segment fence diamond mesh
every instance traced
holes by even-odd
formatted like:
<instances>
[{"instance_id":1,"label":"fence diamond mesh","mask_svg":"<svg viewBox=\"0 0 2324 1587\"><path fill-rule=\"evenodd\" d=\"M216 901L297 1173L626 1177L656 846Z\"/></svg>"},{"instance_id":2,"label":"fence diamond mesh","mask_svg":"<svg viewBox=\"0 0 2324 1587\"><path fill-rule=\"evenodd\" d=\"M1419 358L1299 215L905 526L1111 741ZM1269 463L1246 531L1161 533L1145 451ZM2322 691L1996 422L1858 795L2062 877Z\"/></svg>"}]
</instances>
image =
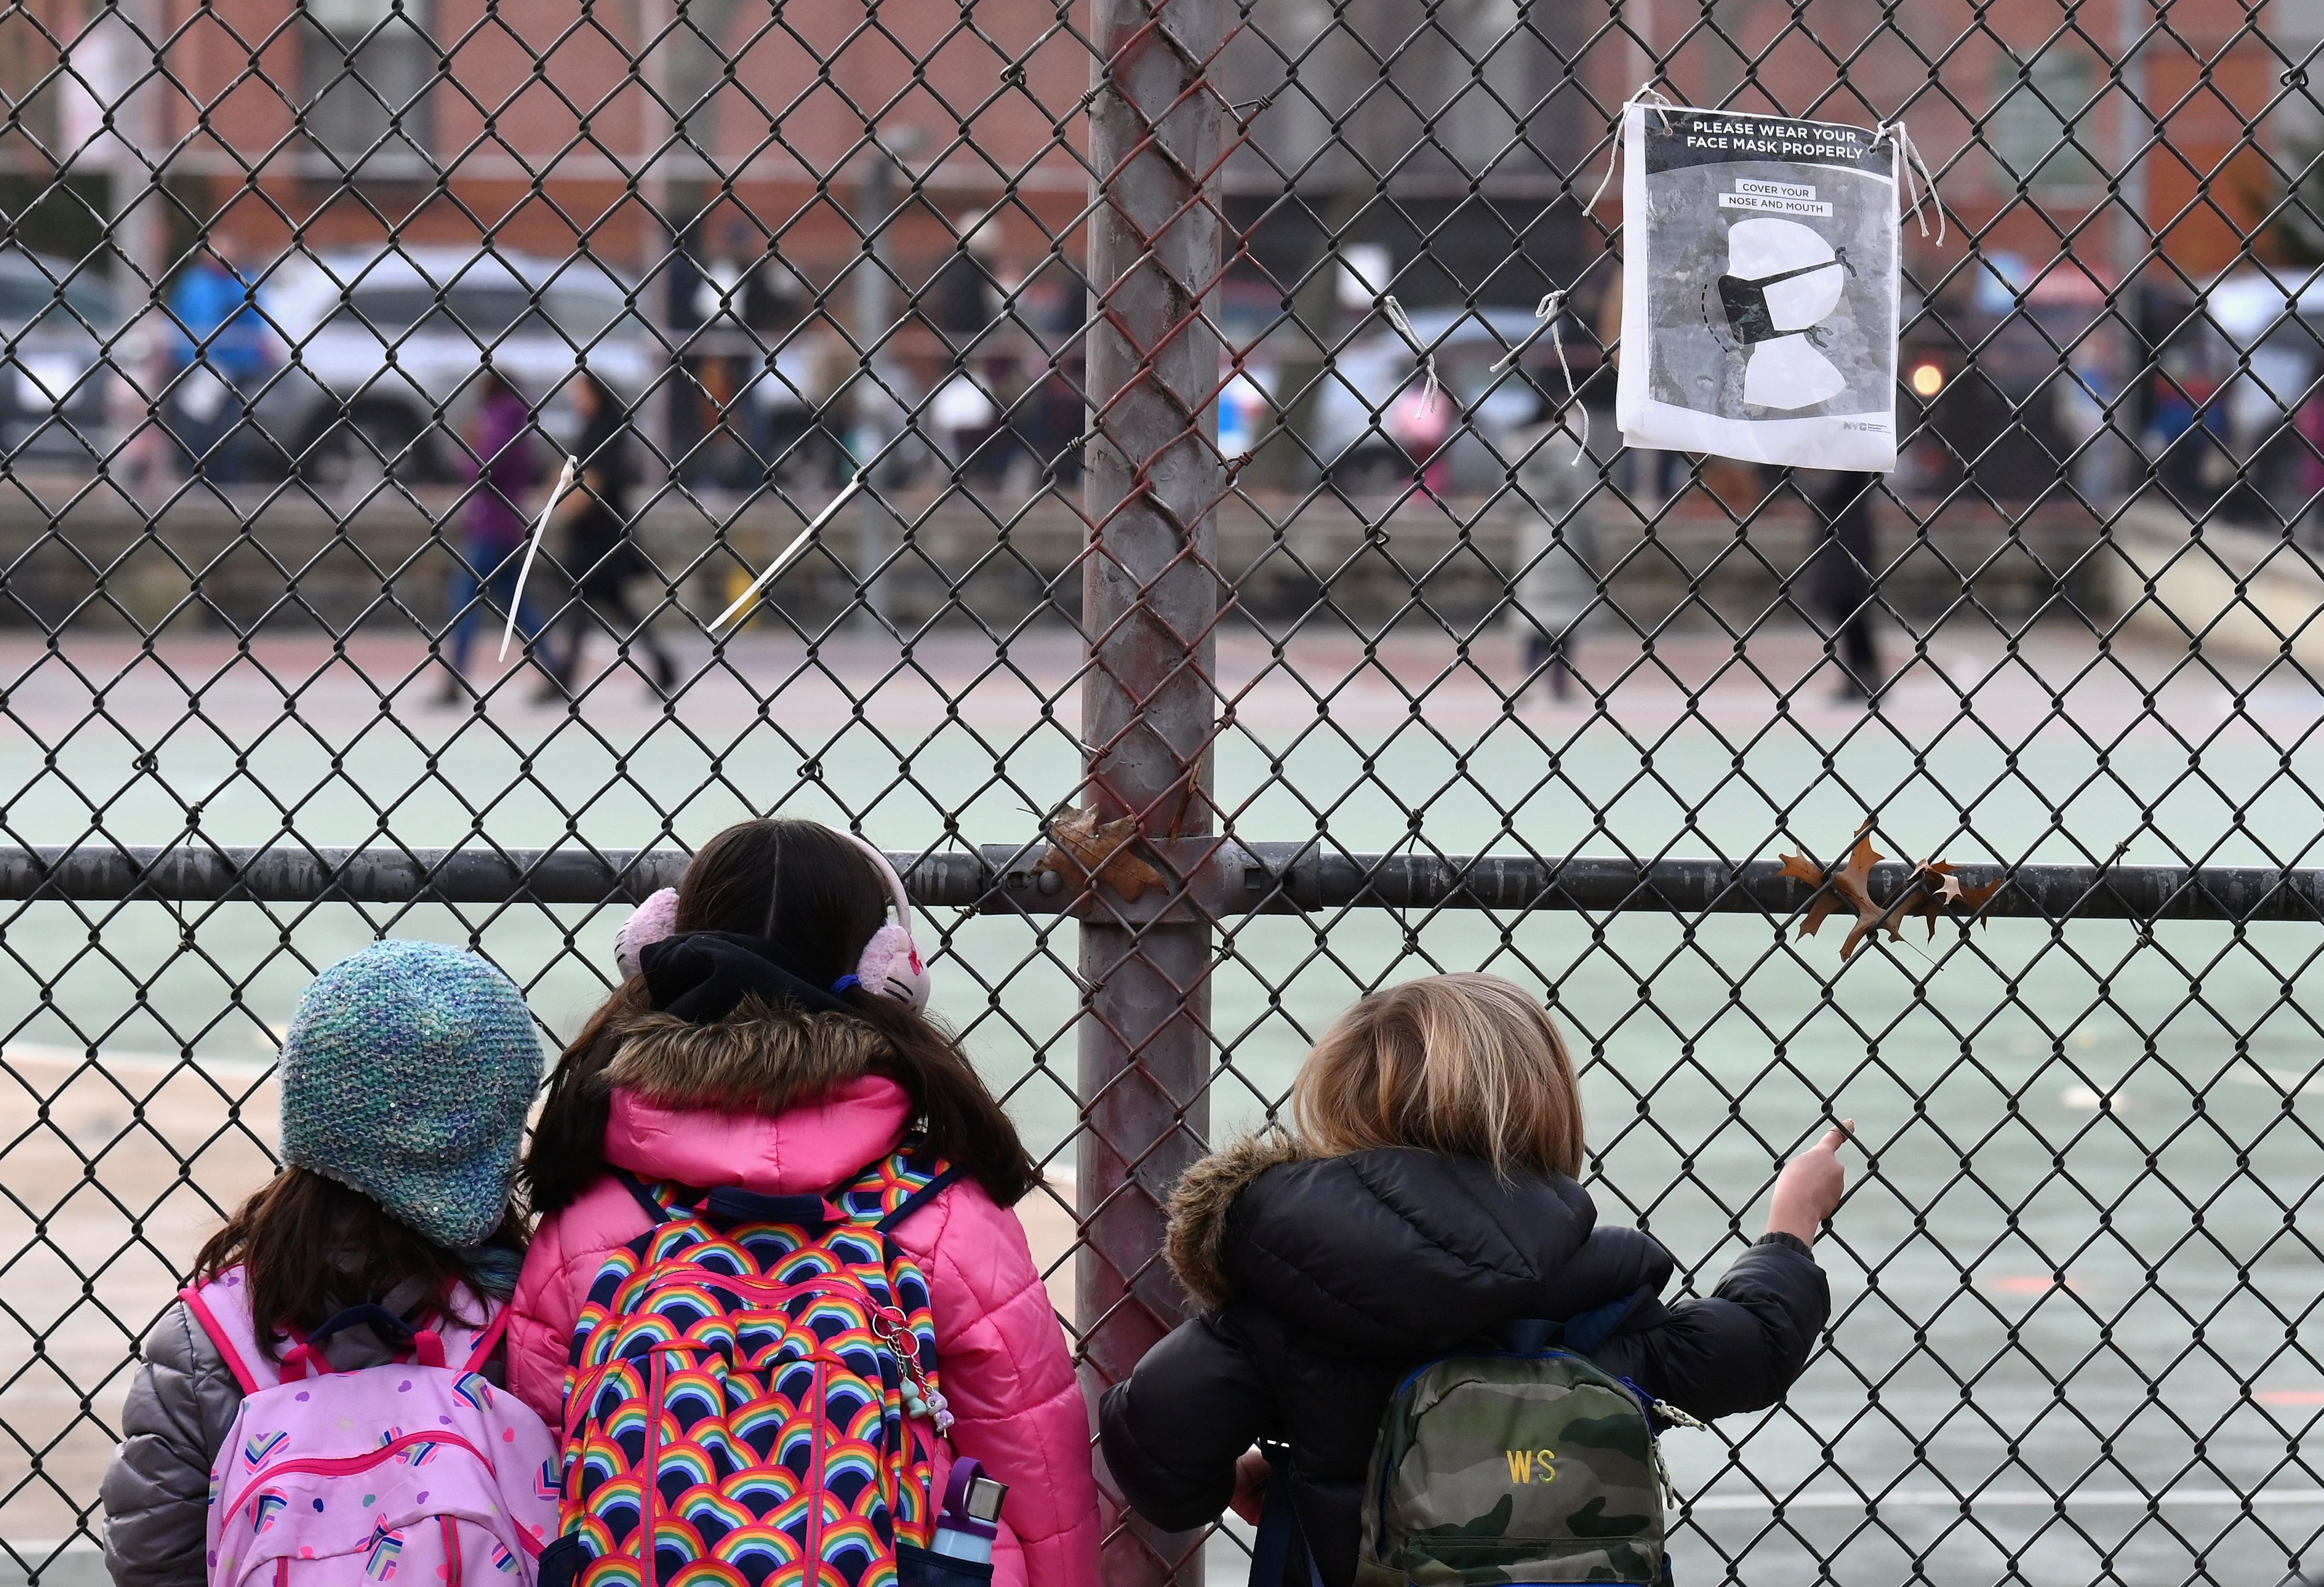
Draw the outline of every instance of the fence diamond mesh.
<instances>
[{"instance_id":1,"label":"fence diamond mesh","mask_svg":"<svg viewBox=\"0 0 2324 1587\"><path fill-rule=\"evenodd\" d=\"M723 824L777 808L856 826L893 852L941 934L938 997L1049 1171L1025 1216L1093 1389L1120 1378L1180 1313L1157 1248L1169 1184L1207 1145L1274 1118L1305 1046L1353 995L1432 969L1489 967L1543 990L1586 1060L1593 1193L1706 1286L1739 1246L1781 1158L1836 1116L1858 1121L1863 1167L1821 1254L1837 1302L1823 1347L1784 1407L1672 1440L1683 1581L2273 1582L2315 1563L2324 1485L2302 1449L2324 1397L2315 1343L2317 1131L2319 486L2324 486L2324 111L2310 83L2319 3L1543 0L12 0L0 18L0 1537L11 1577L96 1582L99 1474L135 1353L208 1227L272 1170L274 1051L306 978L377 934L471 943L519 978L551 1038L569 1035L609 984L613 925ZM1688 104L1911 128L1951 235L1908 231L1897 472L1839 476L1620 449L1611 416L1624 219L1609 125L1643 86ZM1882 904L1939 857L1992 901L1841 955L1782 855L1837 863L1868 821ZM626 533L551 526L519 595L519 547L564 455L614 438ZM1110 1582L1239 1575L1246 1532L1167 1537L1114 1518ZM1042 862L1070 811L1131 820L1158 886L1130 891Z\"/></svg>"}]
</instances>

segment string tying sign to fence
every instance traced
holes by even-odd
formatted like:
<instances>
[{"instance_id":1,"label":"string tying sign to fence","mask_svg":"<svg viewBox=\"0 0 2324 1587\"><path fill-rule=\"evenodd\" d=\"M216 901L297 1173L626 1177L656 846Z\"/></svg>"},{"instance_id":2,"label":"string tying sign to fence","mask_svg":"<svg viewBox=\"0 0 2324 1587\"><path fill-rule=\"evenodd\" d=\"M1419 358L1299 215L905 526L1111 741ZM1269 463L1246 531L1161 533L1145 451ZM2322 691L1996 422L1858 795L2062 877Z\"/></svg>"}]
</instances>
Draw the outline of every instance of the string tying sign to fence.
<instances>
[{"instance_id":1,"label":"string tying sign to fence","mask_svg":"<svg viewBox=\"0 0 2324 1587\"><path fill-rule=\"evenodd\" d=\"M1385 294L1380 300L1382 310L1393 327L1413 347L1422 361L1425 383L1420 401L1423 413L1434 414L1441 387L1434 350L1416 332L1406 310L1394 294Z\"/></svg>"},{"instance_id":2,"label":"string tying sign to fence","mask_svg":"<svg viewBox=\"0 0 2324 1587\"><path fill-rule=\"evenodd\" d=\"M1563 346L1561 323L1568 294L1563 288L1542 296L1534 311L1536 325L1521 342L1489 366L1495 374L1517 366L1524 351L1545 332L1549 337L1563 379L1569 413L1577 417L1580 444L1567 466L1577 466L1589 450L1590 420L1587 405L1581 401L1575 379Z\"/></svg>"}]
</instances>

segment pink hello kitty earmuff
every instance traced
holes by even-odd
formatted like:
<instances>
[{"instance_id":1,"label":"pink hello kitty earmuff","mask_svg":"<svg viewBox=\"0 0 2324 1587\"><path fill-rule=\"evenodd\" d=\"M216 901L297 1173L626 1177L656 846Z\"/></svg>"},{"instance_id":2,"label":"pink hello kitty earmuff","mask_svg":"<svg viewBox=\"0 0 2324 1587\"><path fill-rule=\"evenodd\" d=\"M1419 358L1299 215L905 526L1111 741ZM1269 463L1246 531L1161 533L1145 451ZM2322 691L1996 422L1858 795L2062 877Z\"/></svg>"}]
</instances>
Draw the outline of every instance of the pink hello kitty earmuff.
<instances>
[{"instance_id":1,"label":"pink hello kitty earmuff","mask_svg":"<svg viewBox=\"0 0 2324 1587\"><path fill-rule=\"evenodd\" d=\"M832 990L836 993L858 983L871 992L905 1002L917 1010L926 1009L929 995L929 976L911 931L912 909L902 881L882 852L857 835L837 828L825 828L862 851L872 862L888 890L893 918L881 926L867 943L852 974L842 977ZM616 964L624 978L640 973L639 955L646 946L674 935L678 895L676 888L665 888L652 894L634 910L619 929L616 941Z\"/></svg>"}]
</instances>

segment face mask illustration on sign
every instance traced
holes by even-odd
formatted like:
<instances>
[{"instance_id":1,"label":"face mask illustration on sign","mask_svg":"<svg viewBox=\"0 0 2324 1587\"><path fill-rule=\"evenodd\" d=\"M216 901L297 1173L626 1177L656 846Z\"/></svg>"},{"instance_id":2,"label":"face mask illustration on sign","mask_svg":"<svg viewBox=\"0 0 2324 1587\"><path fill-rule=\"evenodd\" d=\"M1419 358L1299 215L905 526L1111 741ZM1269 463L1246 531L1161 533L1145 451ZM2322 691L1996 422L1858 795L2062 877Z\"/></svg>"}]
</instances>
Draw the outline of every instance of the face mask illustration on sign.
<instances>
[{"instance_id":1,"label":"face mask illustration on sign","mask_svg":"<svg viewBox=\"0 0 2324 1587\"><path fill-rule=\"evenodd\" d=\"M1896 463L1895 396L1902 240L1896 203L1907 167L1902 134L1880 129L1635 102L1625 107L1622 133L1624 291L1617 411L1627 445L1821 468L1886 471Z\"/></svg>"},{"instance_id":2,"label":"face mask illustration on sign","mask_svg":"<svg viewBox=\"0 0 2324 1587\"><path fill-rule=\"evenodd\" d=\"M1744 401L1749 406L1795 411L1828 401L1846 389L1846 376L1812 345L1813 329L1840 305L1846 266L1836 249L1807 226L1784 219L1757 218L1737 222L1729 232L1729 271L1714 284L1730 331L1745 347Z\"/></svg>"}]
</instances>

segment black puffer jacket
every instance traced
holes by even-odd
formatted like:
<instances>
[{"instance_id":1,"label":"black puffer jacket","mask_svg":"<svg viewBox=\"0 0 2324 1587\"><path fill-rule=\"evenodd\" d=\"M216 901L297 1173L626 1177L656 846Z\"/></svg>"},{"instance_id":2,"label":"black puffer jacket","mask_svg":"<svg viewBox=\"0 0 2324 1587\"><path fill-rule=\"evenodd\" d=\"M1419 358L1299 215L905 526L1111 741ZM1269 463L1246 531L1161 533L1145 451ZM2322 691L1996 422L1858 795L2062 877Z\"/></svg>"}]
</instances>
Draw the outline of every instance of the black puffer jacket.
<instances>
[{"instance_id":1,"label":"black puffer jacket","mask_svg":"<svg viewBox=\"0 0 2324 1587\"><path fill-rule=\"evenodd\" d=\"M1144 1518L1167 1529L1185 1529L1215 1519L1231 1497L1236 1459L1259 1438L1289 1445L1297 1513L1325 1587L1345 1587L1354 1574L1360 1492L1386 1403L1401 1374L1515 1319L1567 1320L1612 1306L1622 1319L1594 1359L1608 1370L1704 1419L1774 1405L1801 1371L1830 1312L1825 1276L1798 1241L1773 1236L1739 1256L1711 1296L1666 1306L1658 1296L1672 1275L1673 1259L1654 1239L1631 1227L1600 1228L1587 1192L1564 1176L1499 1178L1485 1162L1398 1149L1320 1158L1277 1137L1239 1144L1192 1168L1174 1195L1170 1260L1204 1314L1171 1333L1102 1404L1103 1455L1121 1492ZM1295 1550L1286 1579L1305 1584L1309 1575Z\"/></svg>"}]
</instances>

